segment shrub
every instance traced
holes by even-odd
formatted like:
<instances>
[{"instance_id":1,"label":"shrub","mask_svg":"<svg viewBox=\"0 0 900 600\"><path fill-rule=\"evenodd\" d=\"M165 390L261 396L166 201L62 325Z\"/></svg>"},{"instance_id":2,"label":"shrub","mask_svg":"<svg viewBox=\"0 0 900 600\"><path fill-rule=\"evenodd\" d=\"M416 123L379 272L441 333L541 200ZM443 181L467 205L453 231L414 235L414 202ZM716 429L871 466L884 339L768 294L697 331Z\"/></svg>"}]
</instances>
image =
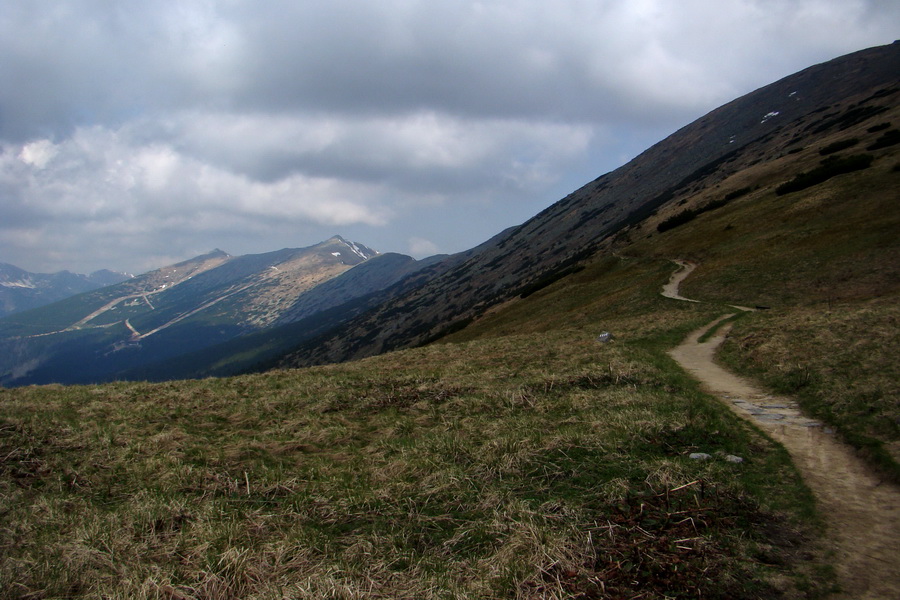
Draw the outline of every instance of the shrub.
<instances>
[{"instance_id":1,"label":"shrub","mask_svg":"<svg viewBox=\"0 0 900 600\"><path fill-rule=\"evenodd\" d=\"M826 146L819 150L819 154L824 156L829 155L853 146L859 143L859 141L856 137L843 140L837 141Z\"/></svg>"},{"instance_id":2,"label":"shrub","mask_svg":"<svg viewBox=\"0 0 900 600\"><path fill-rule=\"evenodd\" d=\"M663 232L684 224L694 219L699 214L698 210L689 209L675 214L660 222L657 226L657 230L661 233Z\"/></svg>"},{"instance_id":3,"label":"shrub","mask_svg":"<svg viewBox=\"0 0 900 600\"><path fill-rule=\"evenodd\" d=\"M874 156L867 154L860 154L844 157L833 157L822 162L820 166L810 172L798 174L790 181L784 183L776 188L776 194L780 196L802 190L824 182L835 176L868 168L874 160Z\"/></svg>"},{"instance_id":4,"label":"shrub","mask_svg":"<svg viewBox=\"0 0 900 600\"><path fill-rule=\"evenodd\" d=\"M895 129L891 129L882 134L873 144L867 147L867 150L875 150L891 146L900 143L900 130Z\"/></svg>"},{"instance_id":5,"label":"shrub","mask_svg":"<svg viewBox=\"0 0 900 600\"><path fill-rule=\"evenodd\" d=\"M739 198L751 192L753 188L749 187L745 187L733 191L725 195L723 199L726 203L729 201Z\"/></svg>"},{"instance_id":6,"label":"shrub","mask_svg":"<svg viewBox=\"0 0 900 600\"><path fill-rule=\"evenodd\" d=\"M700 214L723 207L729 202L750 192L753 189L746 187L729 193L722 199L711 201L703 205L693 209L687 209L669 217L661 222L657 226L657 231L661 233L668 230L684 224L692 220Z\"/></svg>"}]
</instances>

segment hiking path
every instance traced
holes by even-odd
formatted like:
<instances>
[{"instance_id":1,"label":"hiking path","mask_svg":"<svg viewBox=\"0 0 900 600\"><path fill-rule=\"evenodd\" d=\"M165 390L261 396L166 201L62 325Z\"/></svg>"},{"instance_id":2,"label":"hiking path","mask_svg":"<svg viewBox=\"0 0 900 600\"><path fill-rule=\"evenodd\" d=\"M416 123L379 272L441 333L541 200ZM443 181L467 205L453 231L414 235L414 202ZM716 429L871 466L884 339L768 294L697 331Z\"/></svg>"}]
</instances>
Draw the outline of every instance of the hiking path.
<instances>
[{"instance_id":1,"label":"hiking path","mask_svg":"<svg viewBox=\"0 0 900 600\"><path fill-rule=\"evenodd\" d=\"M836 438L832 430L816 420L806 417L794 399L769 394L748 379L737 376L715 363L715 353L730 331L731 323L721 323L736 313L732 311L719 317L691 334L669 353L681 366L699 381L705 391L715 396L741 416L751 421L786 448L806 483L815 495L819 509L827 524L826 542L831 552L841 591L833 598L869 600L900 598L900 486L884 481L848 446ZM663 295L677 300L699 302L679 295L679 285L697 265L683 261L675 261L680 267L663 289ZM715 331L705 342L698 341L709 331ZM731 306L739 310L753 310L745 307Z\"/></svg>"}]
</instances>

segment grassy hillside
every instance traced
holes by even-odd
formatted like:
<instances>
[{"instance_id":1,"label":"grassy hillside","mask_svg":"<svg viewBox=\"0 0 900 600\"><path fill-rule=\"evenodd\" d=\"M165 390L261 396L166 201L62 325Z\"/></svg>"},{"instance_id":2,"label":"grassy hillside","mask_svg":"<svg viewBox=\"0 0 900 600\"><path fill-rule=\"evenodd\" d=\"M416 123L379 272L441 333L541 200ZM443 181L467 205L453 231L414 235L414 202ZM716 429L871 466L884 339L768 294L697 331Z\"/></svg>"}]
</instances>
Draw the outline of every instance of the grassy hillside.
<instances>
[{"instance_id":1,"label":"grassy hillside","mask_svg":"<svg viewBox=\"0 0 900 600\"><path fill-rule=\"evenodd\" d=\"M491 335L459 332L456 341L334 366L224 379L152 384L24 388L0 391L0 504L0 598L116 597L161 598L578 598L671 597L748 598L813 594L828 587L828 571L809 558L816 527L810 499L783 451L700 393L661 350L710 315L710 307L677 304L655 294L671 268L660 260L613 260L597 263L486 319ZM594 339L601 329L612 329L617 339L603 345ZM690 460L689 452L714 454L711 461ZM728 453L746 459L738 465L723 460Z\"/></svg>"},{"instance_id":2,"label":"grassy hillside","mask_svg":"<svg viewBox=\"0 0 900 600\"><path fill-rule=\"evenodd\" d=\"M900 156L895 145L873 151L871 166L789 194L778 194L777 187L820 163L822 150L848 139L871 146L884 134L868 120L811 146L754 164L720 183L672 202L669 208L623 235L609 248L623 258L611 257L538 292L545 302L514 301L454 337L460 339L501 336L516 331L548 331L563 327L604 327L628 337L648 319L668 323L673 315L654 307L654 288L647 278L662 277L670 257L690 258L700 265L681 287L683 295L709 302L708 310L721 311L730 303L764 308L739 320L724 348L723 359L734 369L760 379L774 391L796 395L810 413L830 423L889 477L900 481L900 377L898 325L900 314L900 215L896 192L900 183ZM618 264L631 261L657 265L637 273ZM642 277L646 282L642 295L623 295ZM672 218L687 212L697 213L687 219ZM900 122L900 110L887 114Z\"/></svg>"}]
</instances>

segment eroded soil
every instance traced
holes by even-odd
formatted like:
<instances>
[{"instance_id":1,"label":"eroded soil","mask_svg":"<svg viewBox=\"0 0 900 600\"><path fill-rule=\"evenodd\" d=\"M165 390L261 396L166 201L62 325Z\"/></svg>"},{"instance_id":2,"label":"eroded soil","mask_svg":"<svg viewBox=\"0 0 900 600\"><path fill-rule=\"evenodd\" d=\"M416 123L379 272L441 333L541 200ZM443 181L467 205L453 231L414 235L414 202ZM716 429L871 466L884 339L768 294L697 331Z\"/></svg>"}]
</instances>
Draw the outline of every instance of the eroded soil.
<instances>
[{"instance_id":1,"label":"eroded soil","mask_svg":"<svg viewBox=\"0 0 900 600\"><path fill-rule=\"evenodd\" d=\"M726 314L689 335L682 344L670 351L670 355L699 381L705 390L719 398L741 416L750 420L783 445L789 452L807 484L816 496L820 510L828 525L827 536L842 592L836 598L879 600L900 597L900 486L883 481L855 453L853 449L839 441L830 430L817 421L805 417L793 399L769 395L750 381L733 374L714 363L715 352L731 328L726 324L702 344L698 339L731 315ZM678 295L678 284L693 269L684 267L674 275L663 294L669 297L686 300Z\"/></svg>"}]
</instances>

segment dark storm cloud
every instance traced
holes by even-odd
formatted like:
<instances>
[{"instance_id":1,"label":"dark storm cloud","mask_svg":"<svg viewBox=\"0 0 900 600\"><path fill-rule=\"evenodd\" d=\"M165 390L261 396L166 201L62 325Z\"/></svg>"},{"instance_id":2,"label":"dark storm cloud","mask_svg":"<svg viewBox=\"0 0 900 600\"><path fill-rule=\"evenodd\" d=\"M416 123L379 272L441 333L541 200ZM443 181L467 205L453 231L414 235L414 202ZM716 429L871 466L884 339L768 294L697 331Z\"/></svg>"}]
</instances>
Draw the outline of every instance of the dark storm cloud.
<instances>
[{"instance_id":1,"label":"dark storm cloud","mask_svg":"<svg viewBox=\"0 0 900 600\"><path fill-rule=\"evenodd\" d=\"M891 41L900 23L900 5L890 1L834 0L683 0L573 0L551 3L532 0L267 2L195 0L144 2L7 0L0 17L0 201L0 260L36 270L114 268L142 270L219 246L236 253L308 244L348 230L384 251L460 251L533 214L584 181L614 167L716 105L804 67L850 51ZM471 214L485 215L474 229Z\"/></svg>"}]
</instances>

